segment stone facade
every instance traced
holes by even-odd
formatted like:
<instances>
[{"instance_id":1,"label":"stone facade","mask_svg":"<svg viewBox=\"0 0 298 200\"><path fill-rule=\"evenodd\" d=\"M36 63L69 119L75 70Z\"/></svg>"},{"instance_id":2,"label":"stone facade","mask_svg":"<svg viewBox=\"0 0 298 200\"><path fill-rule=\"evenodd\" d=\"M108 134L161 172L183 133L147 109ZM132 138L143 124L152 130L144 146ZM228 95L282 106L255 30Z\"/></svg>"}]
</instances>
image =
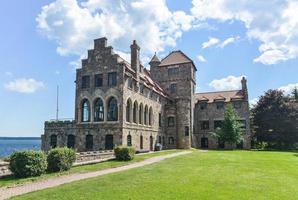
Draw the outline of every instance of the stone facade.
<instances>
[{"instance_id":1,"label":"stone facade","mask_svg":"<svg viewBox=\"0 0 298 200\"><path fill-rule=\"evenodd\" d=\"M140 62L140 49L135 40L131 46L131 59L130 64L113 52L113 48L107 45L107 38L94 39L94 49L88 50L88 58L82 60L82 68L77 69L76 79L75 112L75 119L71 121L53 121L45 122L45 132L42 138L42 149L46 151L57 146L66 146L74 148L79 152L111 149L116 145L130 145L135 147L137 151L145 151L154 150L156 144L160 143L165 148L181 148L200 147L200 136L206 134L197 129L199 121L206 118L206 112L210 118L222 118L223 111L219 113L210 106L203 112L197 108L200 101L195 93L196 81L195 76L196 68L192 60L180 51L174 51L160 61L155 54L150 62L150 70L145 69ZM248 106L243 106L240 112L245 120L249 118ZM242 97L239 99L247 103L247 98ZM216 148L215 144L209 147ZM210 105L214 104L210 100Z\"/></svg>"}]
</instances>

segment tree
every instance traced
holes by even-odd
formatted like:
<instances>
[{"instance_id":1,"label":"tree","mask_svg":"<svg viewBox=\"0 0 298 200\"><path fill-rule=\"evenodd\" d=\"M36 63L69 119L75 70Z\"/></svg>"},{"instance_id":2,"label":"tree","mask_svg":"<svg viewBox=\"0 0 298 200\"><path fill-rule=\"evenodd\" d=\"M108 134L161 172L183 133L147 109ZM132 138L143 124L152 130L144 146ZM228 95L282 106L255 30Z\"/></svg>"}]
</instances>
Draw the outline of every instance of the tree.
<instances>
[{"instance_id":1,"label":"tree","mask_svg":"<svg viewBox=\"0 0 298 200\"><path fill-rule=\"evenodd\" d=\"M292 94L295 100L298 101L298 91L297 87L295 87L292 92Z\"/></svg>"},{"instance_id":2,"label":"tree","mask_svg":"<svg viewBox=\"0 0 298 200\"><path fill-rule=\"evenodd\" d=\"M224 117L223 126L215 131L215 136L220 139L220 141L229 143L230 144L236 144L240 142L241 143L243 130L242 131L241 125L238 120L239 118L236 111L235 110L231 104L228 104L226 109L225 112Z\"/></svg>"},{"instance_id":3,"label":"tree","mask_svg":"<svg viewBox=\"0 0 298 200\"><path fill-rule=\"evenodd\" d=\"M253 114L253 119L255 135L257 142L267 142L270 148L283 149L287 149L292 148L295 143L298 142L298 131L297 126L298 122L297 107L295 104L290 102L288 97L285 96L282 91L278 90L268 90L264 95L260 97L258 102L252 110Z\"/></svg>"}]
</instances>

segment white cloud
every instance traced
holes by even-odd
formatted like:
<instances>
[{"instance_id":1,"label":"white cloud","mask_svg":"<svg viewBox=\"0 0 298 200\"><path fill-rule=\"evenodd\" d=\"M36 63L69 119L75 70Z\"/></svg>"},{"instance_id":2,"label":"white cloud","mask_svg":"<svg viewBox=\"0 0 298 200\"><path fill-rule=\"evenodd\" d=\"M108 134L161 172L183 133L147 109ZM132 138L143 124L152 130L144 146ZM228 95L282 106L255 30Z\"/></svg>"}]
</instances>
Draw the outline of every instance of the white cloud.
<instances>
[{"instance_id":1,"label":"white cloud","mask_svg":"<svg viewBox=\"0 0 298 200\"><path fill-rule=\"evenodd\" d=\"M243 22L247 30L247 36L252 39L256 39L260 41L261 45L259 49L260 55L254 59L255 62L259 62L267 65L276 64L290 59L297 58L298 54L298 17L297 13L298 7L298 1L294 0L281 0L269 1L249 0L251 1L243 0L236 1L232 0L192 0L193 6L191 10L192 15L199 21L203 22L208 19L212 19L221 22L229 22L236 20Z\"/></svg>"},{"instance_id":2,"label":"white cloud","mask_svg":"<svg viewBox=\"0 0 298 200\"><path fill-rule=\"evenodd\" d=\"M93 43L93 39L105 36L108 38L108 42L116 49L126 52L128 50L132 40L136 39L142 49L142 53L152 56L153 52L160 52L164 51L166 47L172 47L176 45L176 40L182 36L183 32L189 30L192 26L193 17L182 11L171 12L168 8L165 0L158 1L146 0L135 1L131 0L127 1L89 0L82 2L75 0L57 0L43 7L40 13L36 18L38 30L50 40L54 40L57 44L57 52L61 55L75 55L82 56L88 48L92 48Z\"/></svg>"},{"instance_id":3,"label":"white cloud","mask_svg":"<svg viewBox=\"0 0 298 200\"><path fill-rule=\"evenodd\" d=\"M211 87L215 90L217 91L224 90L233 90L240 89L241 87L241 80L243 76L244 75L237 77L230 75L230 76L220 79L216 79L210 82L209 85Z\"/></svg>"},{"instance_id":4,"label":"white cloud","mask_svg":"<svg viewBox=\"0 0 298 200\"><path fill-rule=\"evenodd\" d=\"M211 37L209 37L209 40L203 43L202 42L202 47L203 49L208 48L215 45L219 43L221 41L217 38Z\"/></svg>"},{"instance_id":5,"label":"white cloud","mask_svg":"<svg viewBox=\"0 0 298 200\"><path fill-rule=\"evenodd\" d=\"M202 56L204 55L198 55L197 58L200 62L206 62L207 60Z\"/></svg>"},{"instance_id":6,"label":"white cloud","mask_svg":"<svg viewBox=\"0 0 298 200\"><path fill-rule=\"evenodd\" d=\"M298 88L298 83L294 83L290 84L287 84L289 85L279 87L278 89L283 91L287 94L289 94L293 91L295 87Z\"/></svg>"},{"instance_id":7,"label":"white cloud","mask_svg":"<svg viewBox=\"0 0 298 200\"><path fill-rule=\"evenodd\" d=\"M37 80L30 78L31 79L26 79L22 78L24 79L17 79L6 84L4 86L7 90L12 91L23 93L33 93L42 88L44 88L44 83L40 81L35 81Z\"/></svg>"},{"instance_id":8,"label":"white cloud","mask_svg":"<svg viewBox=\"0 0 298 200\"><path fill-rule=\"evenodd\" d=\"M219 46L222 48L224 48L226 45L231 44L237 41L240 37L238 36L234 37L230 37L224 40Z\"/></svg>"}]
</instances>

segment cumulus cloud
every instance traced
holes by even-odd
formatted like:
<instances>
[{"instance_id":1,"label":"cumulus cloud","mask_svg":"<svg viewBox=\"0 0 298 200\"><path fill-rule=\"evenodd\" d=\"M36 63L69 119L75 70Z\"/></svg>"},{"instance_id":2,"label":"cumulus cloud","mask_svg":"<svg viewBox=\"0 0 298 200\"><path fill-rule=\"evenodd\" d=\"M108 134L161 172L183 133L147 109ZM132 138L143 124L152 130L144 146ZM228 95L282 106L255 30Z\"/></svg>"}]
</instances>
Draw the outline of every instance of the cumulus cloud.
<instances>
[{"instance_id":1,"label":"cumulus cloud","mask_svg":"<svg viewBox=\"0 0 298 200\"><path fill-rule=\"evenodd\" d=\"M246 77L242 75L242 76L237 77L230 75L230 76L220 79L216 79L210 82L209 85L211 87L215 90L217 91L224 90L233 90L240 89L241 87L241 81L242 77Z\"/></svg>"},{"instance_id":2,"label":"cumulus cloud","mask_svg":"<svg viewBox=\"0 0 298 200\"><path fill-rule=\"evenodd\" d=\"M222 48L224 48L226 45L231 44L237 41L240 37L238 36L234 37L230 37L224 40L219 46Z\"/></svg>"},{"instance_id":3,"label":"cumulus cloud","mask_svg":"<svg viewBox=\"0 0 298 200\"><path fill-rule=\"evenodd\" d=\"M40 89L44 88L44 83L40 81L35 81L37 80L30 78L31 79L27 79L23 78L24 79L17 79L7 83L4 86L7 90L22 93L33 93Z\"/></svg>"},{"instance_id":4,"label":"cumulus cloud","mask_svg":"<svg viewBox=\"0 0 298 200\"><path fill-rule=\"evenodd\" d=\"M165 0L158 1L146 0L135 1L131 0L127 1L89 0L82 2L75 0L57 0L47 5L43 6L41 11L36 19L39 32L57 43L57 51L61 56L70 55L75 55L82 56L88 48L92 48L93 39L105 36L109 39L109 44L119 51L129 50L129 46L135 38L141 47L144 54L149 54L152 56L152 52L160 52L164 51L166 47L172 47L176 45L176 40L182 36L183 32L189 30L192 26L193 16L189 15L182 11L170 11L167 6Z\"/></svg>"},{"instance_id":5,"label":"cumulus cloud","mask_svg":"<svg viewBox=\"0 0 298 200\"><path fill-rule=\"evenodd\" d=\"M202 47L203 49L208 48L215 45L219 43L221 41L217 38L211 37L209 37L209 40L205 42L202 43Z\"/></svg>"},{"instance_id":6,"label":"cumulus cloud","mask_svg":"<svg viewBox=\"0 0 298 200\"><path fill-rule=\"evenodd\" d=\"M204 55L198 55L197 58L200 62L206 62L207 60L202 56Z\"/></svg>"},{"instance_id":7,"label":"cumulus cloud","mask_svg":"<svg viewBox=\"0 0 298 200\"><path fill-rule=\"evenodd\" d=\"M298 88L298 83L294 83L290 84L287 84L289 85L279 87L278 89L283 91L287 94L289 94L293 91L295 87Z\"/></svg>"},{"instance_id":8,"label":"cumulus cloud","mask_svg":"<svg viewBox=\"0 0 298 200\"><path fill-rule=\"evenodd\" d=\"M195 20L204 21L211 19L221 22L231 22L235 20L242 21L247 30L247 36L250 38L259 40L261 44L259 48L260 55L254 59L254 62L259 62L266 65L276 64L291 59L298 57L298 17L297 13L298 7L298 1L294 0L281 0L269 1L249 0L251 1L243 0L236 1L232 0L192 0L193 6L191 10L192 15L197 19ZM269 8L271 12L267 12Z\"/></svg>"}]
</instances>

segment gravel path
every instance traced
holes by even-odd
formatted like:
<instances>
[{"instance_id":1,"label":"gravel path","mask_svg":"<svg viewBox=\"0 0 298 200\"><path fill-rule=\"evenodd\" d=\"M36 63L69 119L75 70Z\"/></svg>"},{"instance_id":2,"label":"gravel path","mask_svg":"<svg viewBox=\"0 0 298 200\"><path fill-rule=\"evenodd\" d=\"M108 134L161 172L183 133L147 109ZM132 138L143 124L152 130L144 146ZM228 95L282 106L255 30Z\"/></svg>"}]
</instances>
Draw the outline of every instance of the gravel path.
<instances>
[{"instance_id":1,"label":"gravel path","mask_svg":"<svg viewBox=\"0 0 298 200\"><path fill-rule=\"evenodd\" d=\"M147 159L146 160L119 167L106 169L92 172L82 173L81 174L77 173L58 177L55 177L35 182L9 188L0 188L0 199L7 199L11 197L31 192L57 186L75 181L91 178L113 173L127 170L140 167L161 161L165 159L177 156L187 154L192 152L190 151L182 151L184 152L173 153L171 154L158 156Z\"/></svg>"}]
</instances>

